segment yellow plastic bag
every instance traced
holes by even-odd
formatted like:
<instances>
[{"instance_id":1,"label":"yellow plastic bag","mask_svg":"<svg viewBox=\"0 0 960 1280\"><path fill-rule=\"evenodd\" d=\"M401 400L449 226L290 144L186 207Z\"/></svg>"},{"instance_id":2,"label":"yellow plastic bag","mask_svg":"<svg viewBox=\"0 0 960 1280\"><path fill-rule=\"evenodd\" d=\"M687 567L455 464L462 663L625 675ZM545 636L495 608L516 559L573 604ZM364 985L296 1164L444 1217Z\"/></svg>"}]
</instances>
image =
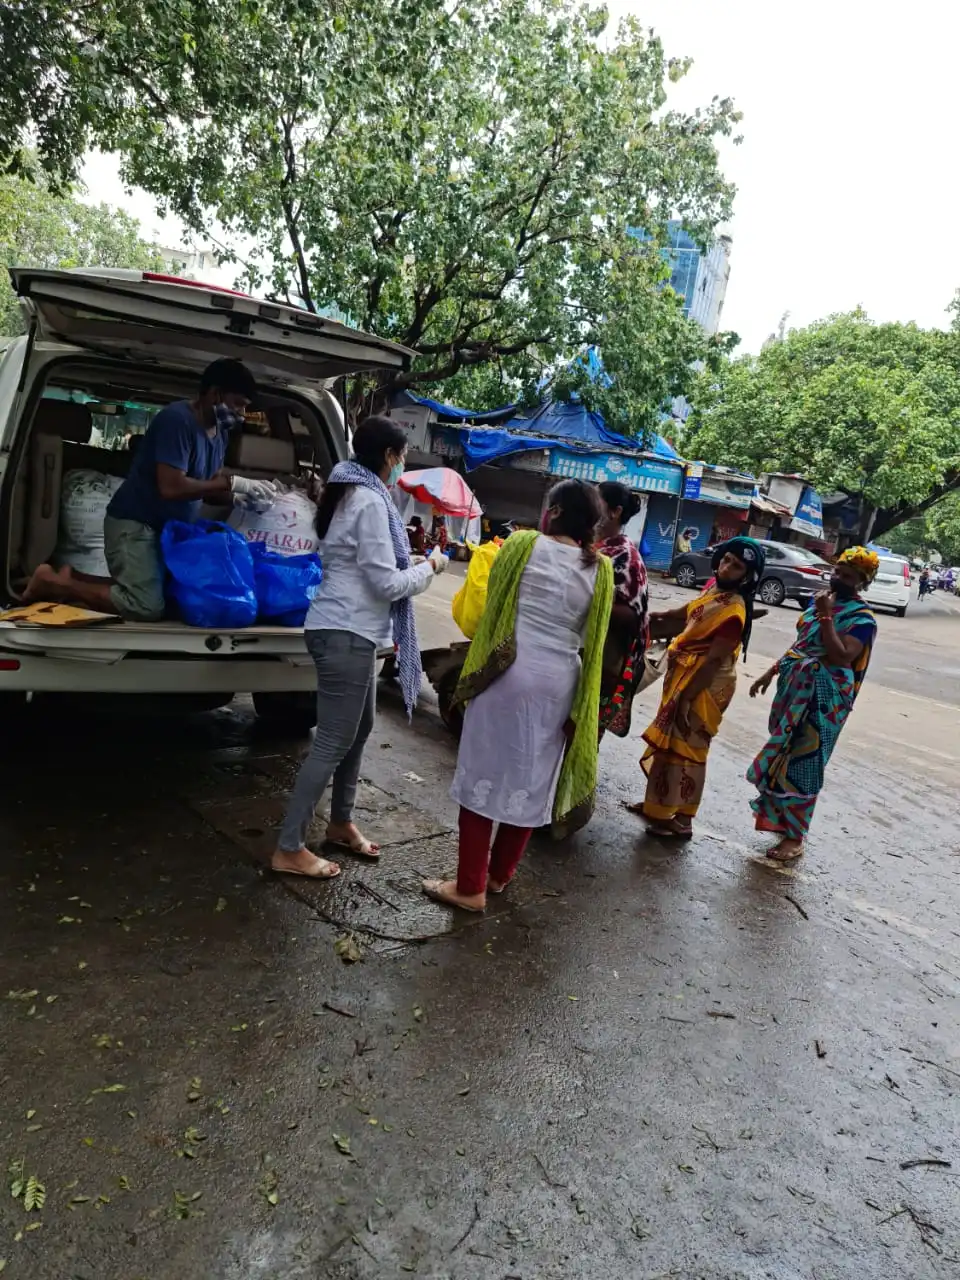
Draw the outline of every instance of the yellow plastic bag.
<instances>
[{"instance_id":1,"label":"yellow plastic bag","mask_svg":"<svg viewBox=\"0 0 960 1280\"><path fill-rule=\"evenodd\" d=\"M467 575L463 585L453 598L451 610L454 620L468 639L474 638L482 616L486 601L488 579L493 561L500 549L500 542L495 540L479 545L468 543L471 553Z\"/></svg>"}]
</instances>

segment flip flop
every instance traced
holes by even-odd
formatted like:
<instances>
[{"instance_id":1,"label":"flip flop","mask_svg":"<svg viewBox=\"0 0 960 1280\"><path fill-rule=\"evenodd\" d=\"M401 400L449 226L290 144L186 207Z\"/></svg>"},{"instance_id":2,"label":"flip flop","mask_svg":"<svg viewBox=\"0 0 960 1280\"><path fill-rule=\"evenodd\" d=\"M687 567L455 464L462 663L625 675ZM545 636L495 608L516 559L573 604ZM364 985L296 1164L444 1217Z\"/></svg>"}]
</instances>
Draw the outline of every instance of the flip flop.
<instances>
[{"instance_id":1,"label":"flip flop","mask_svg":"<svg viewBox=\"0 0 960 1280\"><path fill-rule=\"evenodd\" d=\"M377 861L381 855L380 847L363 836L358 844L353 844L340 840L325 837L324 846L345 851L355 856L367 859L371 861Z\"/></svg>"},{"instance_id":2,"label":"flip flop","mask_svg":"<svg viewBox=\"0 0 960 1280\"><path fill-rule=\"evenodd\" d=\"M770 850L766 851L765 855L772 863L783 865L787 865L798 860L804 856L805 851L803 847L785 856L777 854L776 850L780 847L775 845Z\"/></svg>"},{"instance_id":3,"label":"flip flop","mask_svg":"<svg viewBox=\"0 0 960 1280\"><path fill-rule=\"evenodd\" d=\"M426 896L437 903L473 913L482 913L485 908L477 906L470 906L448 896L442 892L440 887L443 882L439 880L423 880L422 889Z\"/></svg>"},{"instance_id":4,"label":"flip flop","mask_svg":"<svg viewBox=\"0 0 960 1280\"><path fill-rule=\"evenodd\" d=\"M671 826L661 825L650 822L646 828L647 833L659 838L670 839L684 841L692 839L693 835L693 828L682 830Z\"/></svg>"},{"instance_id":5,"label":"flip flop","mask_svg":"<svg viewBox=\"0 0 960 1280\"><path fill-rule=\"evenodd\" d=\"M269 869L273 875L287 875L319 880L332 880L341 874L341 868L326 859L320 859L327 867L335 866L336 870L330 871L319 870L313 871L305 871L289 868L277 868L271 864Z\"/></svg>"}]
</instances>

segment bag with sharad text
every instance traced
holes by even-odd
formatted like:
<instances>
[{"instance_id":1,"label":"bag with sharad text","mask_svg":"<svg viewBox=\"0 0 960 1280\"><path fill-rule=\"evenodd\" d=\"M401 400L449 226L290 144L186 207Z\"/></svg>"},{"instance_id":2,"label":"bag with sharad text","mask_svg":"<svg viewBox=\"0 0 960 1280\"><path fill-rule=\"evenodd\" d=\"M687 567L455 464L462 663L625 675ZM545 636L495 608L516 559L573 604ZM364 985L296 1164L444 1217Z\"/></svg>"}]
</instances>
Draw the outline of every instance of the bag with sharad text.
<instances>
[{"instance_id":1,"label":"bag with sharad text","mask_svg":"<svg viewBox=\"0 0 960 1280\"><path fill-rule=\"evenodd\" d=\"M236 504L228 520L229 526L241 533L249 543L262 543L267 550L285 556L313 555L317 552L319 544L316 528L317 506L302 489L281 487L276 498L267 509L259 512Z\"/></svg>"}]
</instances>

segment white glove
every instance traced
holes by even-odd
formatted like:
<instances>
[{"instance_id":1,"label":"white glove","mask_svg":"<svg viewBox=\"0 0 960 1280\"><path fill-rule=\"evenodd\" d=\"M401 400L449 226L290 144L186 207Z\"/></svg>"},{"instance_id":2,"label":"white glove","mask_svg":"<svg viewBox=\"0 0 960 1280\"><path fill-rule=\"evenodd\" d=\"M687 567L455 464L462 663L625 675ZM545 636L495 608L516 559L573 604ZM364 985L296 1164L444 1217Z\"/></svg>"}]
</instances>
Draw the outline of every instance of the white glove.
<instances>
[{"instance_id":1,"label":"white glove","mask_svg":"<svg viewBox=\"0 0 960 1280\"><path fill-rule=\"evenodd\" d=\"M230 480L232 494L240 500L240 504L256 511L266 511L276 500L279 492L278 487L274 482L247 478L237 475L231 475Z\"/></svg>"},{"instance_id":2,"label":"white glove","mask_svg":"<svg viewBox=\"0 0 960 1280\"><path fill-rule=\"evenodd\" d=\"M439 574L445 571L448 565L448 559L438 547L434 547L427 559L433 568L435 574Z\"/></svg>"}]
</instances>

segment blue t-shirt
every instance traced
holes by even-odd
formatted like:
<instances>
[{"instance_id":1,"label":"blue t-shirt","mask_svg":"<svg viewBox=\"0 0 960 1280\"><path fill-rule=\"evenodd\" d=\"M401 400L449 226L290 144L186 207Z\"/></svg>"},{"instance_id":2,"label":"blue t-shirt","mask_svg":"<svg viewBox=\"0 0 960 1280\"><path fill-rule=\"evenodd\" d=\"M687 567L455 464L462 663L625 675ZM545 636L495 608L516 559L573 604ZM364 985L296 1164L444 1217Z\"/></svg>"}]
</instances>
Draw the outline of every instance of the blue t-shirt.
<instances>
[{"instance_id":1,"label":"blue t-shirt","mask_svg":"<svg viewBox=\"0 0 960 1280\"><path fill-rule=\"evenodd\" d=\"M157 464L164 464L183 472L190 478L197 480L211 480L223 466L227 447L227 433L220 427L211 437L195 415L188 401L169 404L157 414L148 428L134 456L128 475L109 503L106 513L114 518L142 522L159 531L170 518L192 523L198 516L202 500L164 500L160 495L157 483Z\"/></svg>"}]
</instances>

